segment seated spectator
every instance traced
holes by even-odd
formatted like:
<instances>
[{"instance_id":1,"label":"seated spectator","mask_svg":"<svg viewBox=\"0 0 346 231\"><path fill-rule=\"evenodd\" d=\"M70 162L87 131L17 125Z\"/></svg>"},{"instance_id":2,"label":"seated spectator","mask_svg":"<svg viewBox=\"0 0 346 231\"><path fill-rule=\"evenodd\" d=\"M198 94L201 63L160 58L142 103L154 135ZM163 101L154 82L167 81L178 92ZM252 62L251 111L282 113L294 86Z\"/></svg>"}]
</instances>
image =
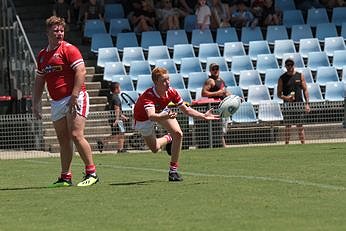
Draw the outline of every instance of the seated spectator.
<instances>
[{"instance_id":1,"label":"seated spectator","mask_svg":"<svg viewBox=\"0 0 346 231\"><path fill-rule=\"evenodd\" d=\"M156 16L154 7L151 4L149 0L141 0L140 3L141 3L141 7L139 8L135 8L132 13L131 16L130 20L136 33L140 33L146 31L150 31L155 30L155 20Z\"/></svg>"},{"instance_id":2,"label":"seated spectator","mask_svg":"<svg viewBox=\"0 0 346 231\"><path fill-rule=\"evenodd\" d=\"M324 7L323 4L321 4L319 0L307 0L303 1L299 0L298 2L298 0L294 0L296 8L301 10L306 11L309 9L314 8L322 8Z\"/></svg>"},{"instance_id":3,"label":"seated spectator","mask_svg":"<svg viewBox=\"0 0 346 231\"><path fill-rule=\"evenodd\" d=\"M197 5L196 10L197 25L198 29L203 30L208 29L210 28L210 24L211 12L209 7L206 3L206 0L199 0Z\"/></svg>"},{"instance_id":4,"label":"seated spectator","mask_svg":"<svg viewBox=\"0 0 346 231\"><path fill-rule=\"evenodd\" d=\"M63 0L57 0L53 7L53 15L64 19L66 24L65 27L65 31L69 31L69 25L71 22L71 18L70 5L68 4Z\"/></svg>"},{"instance_id":5,"label":"seated spectator","mask_svg":"<svg viewBox=\"0 0 346 231\"><path fill-rule=\"evenodd\" d=\"M252 11L255 17L259 19L259 23L260 25L265 27L269 25L279 25L281 22L282 15L281 11L275 9L273 2L273 0L255 0L252 4Z\"/></svg>"},{"instance_id":6,"label":"seated spectator","mask_svg":"<svg viewBox=\"0 0 346 231\"><path fill-rule=\"evenodd\" d=\"M89 0L85 7L84 17L84 21L88 20L89 19L99 19L103 20L103 16L102 14L103 12L101 4L99 3L95 0Z\"/></svg>"},{"instance_id":7,"label":"seated spectator","mask_svg":"<svg viewBox=\"0 0 346 231\"><path fill-rule=\"evenodd\" d=\"M185 12L187 14L194 14L196 5L197 5L198 1L198 0L179 0L179 2L178 0L179 8Z\"/></svg>"},{"instance_id":8,"label":"seated spectator","mask_svg":"<svg viewBox=\"0 0 346 231\"><path fill-rule=\"evenodd\" d=\"M341 7L345 6L345 1L343 0L320 0L321 4L325 5L323 6L329 9L331 9L337 7Z\"/></svg>"},{"instance_id":9,"label":"seated spectator","mask_svg":"<svg viewBox=\"0 0 346 231\"><path fill-rule=\"evenodd\" d=\"M229 20L230 22L230 14L228 5L221 2L221 0L212 0L211 3L210 7L211 11L211 29L216 29L222 27L229 27L230 25Z\"/></svg>"},{"instance_id":10,"label":"seated spectator","mask_svg":"<svg viewBox=\"0 0 346 231\"><path fill-rule=\"evenodd\" d=\"M249 26L254 27L258 25L258 18L255 18L254 16L247 6L243 1L240 0L235 3L235 10L236 11L232 12L231 19L231 24L236 27L240 27Z\"/></svg>"},{"instance_id":11,"label":"seated spectator","mask_svg":"<svg viewBox=\"0 0 346 231\"><path fill-rule=\"evenodd\" d=\"M180 29L180 18L186 16L186 13L178 8L173 7L172 4L172 0L161 0L159 8L156 11L156 18L158 22L158 24L159 30L163 32L169 30L176 29Z\"/></svg>"}]
</instances>

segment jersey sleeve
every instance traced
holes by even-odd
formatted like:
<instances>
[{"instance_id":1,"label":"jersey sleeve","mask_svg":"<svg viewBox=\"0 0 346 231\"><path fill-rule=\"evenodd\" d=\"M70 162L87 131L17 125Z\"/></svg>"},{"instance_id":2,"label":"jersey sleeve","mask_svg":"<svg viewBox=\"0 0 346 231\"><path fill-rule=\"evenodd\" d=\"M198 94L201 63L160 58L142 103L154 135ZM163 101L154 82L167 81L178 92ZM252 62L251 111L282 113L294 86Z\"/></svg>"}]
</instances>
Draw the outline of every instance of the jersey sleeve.
<instances>
[{"instance_id":1,"label":"jersey sleeve","mask_svg":"<svg viewBox=\"0 0 346 231\"><path fill-rule=\"evenodd\" d=\"M37 63L37 68L36 66L35 72L37 76L44 76L45 74L44 70L42 69L41 60L43 57L43 52L45 51L41 50L38 55L36 59Z\"/></svg>"},{"instance_id":2,"label":"jersey sleeve","mask_svg":"<svg viewBox=\"0 0 346 231\"><path fill-rule=\"evenodd\" d=\"M84 61L80 52L78 48L75 46L71 44L67 43L65 46L65 52L67 61L72 69L75 70L76 67L81 64L84 64Z\"/></svg>"},{"instance_id":3,"label":"jersey sleeve","mask_svg":"<svg viewBox=\"0 0 346 231\"><path fill-rule=\"evenodd\" d=\"M181 96L177 90L173 88L171 89L172 91L172 96L173 96L171 100L172 100L172 102L178 106L181 106L183 104L183 100Z\"/></svg>"}]
</instances>

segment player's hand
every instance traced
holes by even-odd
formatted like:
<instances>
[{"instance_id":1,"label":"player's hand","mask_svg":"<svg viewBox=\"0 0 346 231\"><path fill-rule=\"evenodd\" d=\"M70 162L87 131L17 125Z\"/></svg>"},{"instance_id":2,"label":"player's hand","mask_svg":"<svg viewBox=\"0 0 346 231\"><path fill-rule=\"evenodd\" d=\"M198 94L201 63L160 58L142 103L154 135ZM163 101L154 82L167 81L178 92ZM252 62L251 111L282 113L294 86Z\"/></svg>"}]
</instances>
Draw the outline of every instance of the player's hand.
<instances>
[{"instance_id":1,"label":"player's hand","mask_svg":"<svg viewBox=\"0 0 346 231\"><path fill-rule=\"evenodd\" d=\"M213 108L209 109L204 115L204 119L207 120L219 120L220 118L220 116L215 114L213 114Z\"/></svg>"},{"instance_id":2,"label":"player's hand","mask_svg":"<svg viewBox=\"0 0 346 231\"><path fill-rule=\"evenodd\" d=\"M75 112L80 109L77 101L77 97L72 95L71 96L69 104L69 113L73 114L77 113Z\"/></svg>"},{"instance_id":3,"label":"player's hand","mask_svg":"<svg viewBox=\"0 0 346 231\"><path fill-rule=\"evenodd\" d=\"M174 112L170 110L169 110L167 114L167 117L170 119L175 119L176 118L178 113Z\"/></svg>"},{"instance_id":4,"label":"player's hand","mask_svg":"<svg viewBox=\"0 0 346 231\"><path fill-rule=\"evenodd\" d=\"M32 111L35 118L40 120L41 118L42 120L42 116L40 108L39 109L38 105L33 105L32 107Z\"/></svg>"}]
</instances>

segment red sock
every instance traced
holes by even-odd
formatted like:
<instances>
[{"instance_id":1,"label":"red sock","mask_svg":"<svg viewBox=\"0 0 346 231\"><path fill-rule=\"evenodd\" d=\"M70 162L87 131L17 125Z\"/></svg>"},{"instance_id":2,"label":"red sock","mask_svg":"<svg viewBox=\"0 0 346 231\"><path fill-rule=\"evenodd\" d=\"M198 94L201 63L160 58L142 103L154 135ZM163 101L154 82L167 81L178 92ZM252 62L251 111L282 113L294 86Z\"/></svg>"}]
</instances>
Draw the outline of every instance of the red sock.
<instances>
[{"instance_id":1,"label":"red sock","mask_svg":"<svg viewBox=\"0 0 346 231\"><path fill-rule=\"evenodd\" d=\"M60 175L61 179L67 180L71 180L72 178L72 173L70 172L61 172L61 177Z\"/></svg>"},{"instance_id":2,"label":"red sock","mask_svg":"<svg viewBox=\"0 0 346 231\"><path fill-rule=\"evenodd\" d=\"M170 134L168 132L168 134L164 136L167 140L167 143L171 143L172 142L172 138Z\"/></svg>"},{"instance_id":3,"label":"red sock","mask_svg":"<svg viewBox=\"0 0 346 231\"><path fill-rule=\"evenodd\" d=\"M177 171L178 167L178 162L170 162L170 171L175 172Z\"/></svg>"},{"instance_id":4,"label":"red sock","mask_svg":"<svg viewBox=\"0 0 346 231\"><path fill-rule=\"evenodd\" d=\"M88 165L86 166L85 167L85 171L86 175L93 174L97 173L96 172L96 166L94 165Z\"/></svg>"}]
</instances>

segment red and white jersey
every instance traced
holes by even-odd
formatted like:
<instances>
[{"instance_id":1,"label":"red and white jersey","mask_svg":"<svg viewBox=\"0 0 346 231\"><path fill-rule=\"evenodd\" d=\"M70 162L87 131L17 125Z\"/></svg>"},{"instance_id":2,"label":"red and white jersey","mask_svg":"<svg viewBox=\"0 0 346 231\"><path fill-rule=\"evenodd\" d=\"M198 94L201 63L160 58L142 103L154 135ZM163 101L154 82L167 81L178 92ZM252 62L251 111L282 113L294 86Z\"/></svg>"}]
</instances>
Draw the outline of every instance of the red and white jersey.
<instances>
[{"instance_id":1,"label":"red and white jersey","mask_svg":"<svg viewBox=\"0 0 346 231\"><path fill-rule=\"evenodd\" d=\"M149 119L146 111L150 108L155 108L155 113L159 113L164 109L165 109L170 102L171 102L177 105L177 106L181 106L183 104L183 100L179 93L178 93L176 89L170 87L166 93L165 97L160 97L157 92L156 93L155 87L152 87L148 89L141 95L140 95L135 105L134 110L134 119L137 121L145 121Z\"/></svg>"},{"instance_id":2,"label":"red and white jersey","mask_svg":"<svg viewBox=\"0 0 346 231\"><path fill-rule=\"evenodd\" d=\"M55 50L49 51L48 48L42 49L39 53L37 59L37 63L38 67L35 73L39 76L44 76L47 86L49 93L53 100L59 100L63 98L72 94L73 86L74 88L75 68L79 65L84 64L84 61L80 52L77 47L63 40ZM83 83L81 91L85 91L85 86Z\"/></svg>"}]
</instances>

